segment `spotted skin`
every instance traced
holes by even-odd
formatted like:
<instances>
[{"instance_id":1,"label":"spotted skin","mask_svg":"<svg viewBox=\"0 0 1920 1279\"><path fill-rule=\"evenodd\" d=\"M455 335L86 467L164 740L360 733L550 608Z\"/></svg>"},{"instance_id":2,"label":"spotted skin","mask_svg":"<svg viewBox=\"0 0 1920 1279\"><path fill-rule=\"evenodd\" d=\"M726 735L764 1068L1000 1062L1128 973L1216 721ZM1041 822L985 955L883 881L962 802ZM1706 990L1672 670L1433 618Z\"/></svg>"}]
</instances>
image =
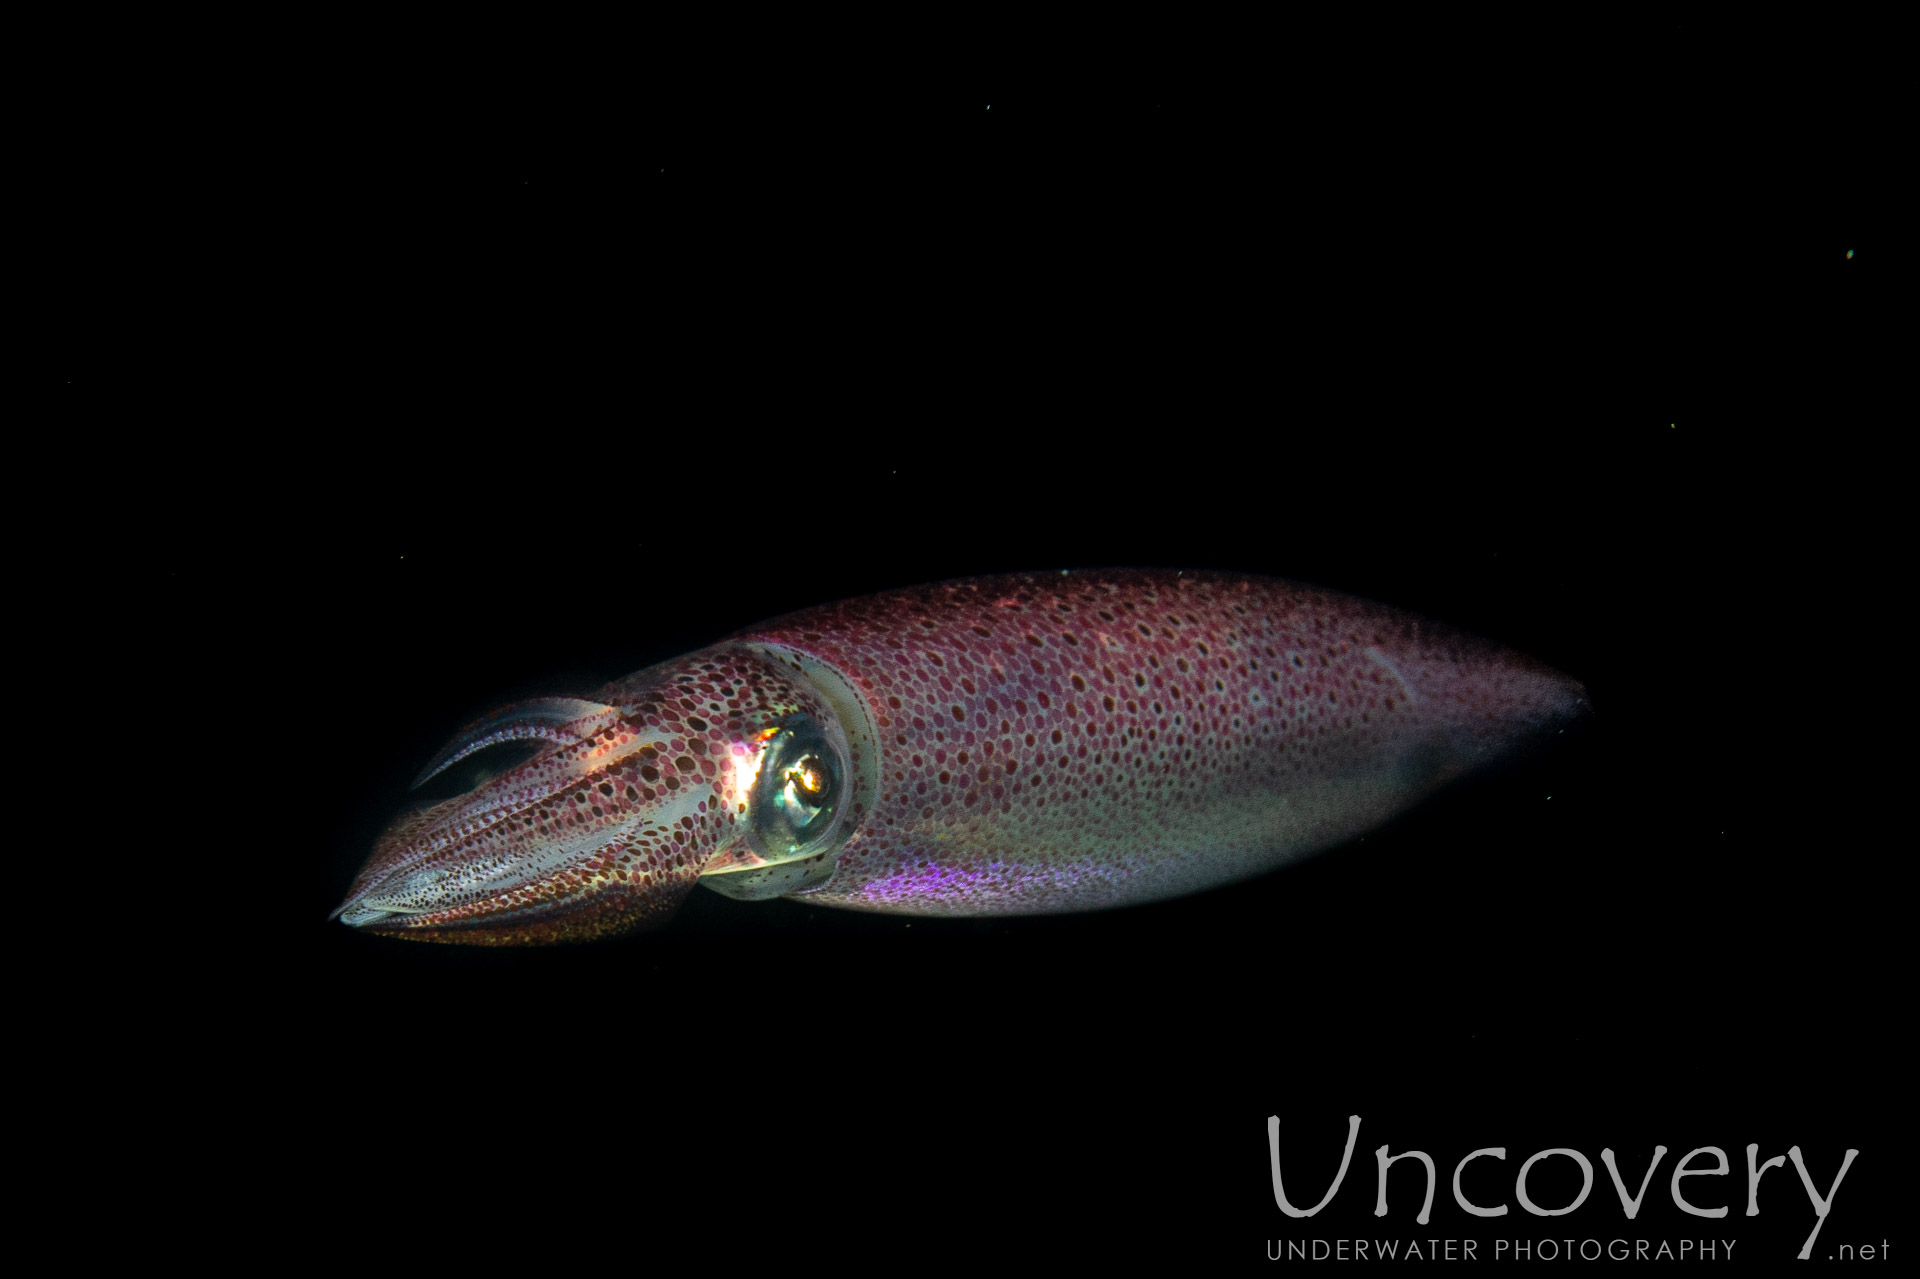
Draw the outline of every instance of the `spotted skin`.
<instances>
[{"instance_id":1,"label":"spotted skin","mask_svg":"<svg viewBox=\"0 0 1920 1279\"><path fill-rule=\"evenodd\" d=\"M446 941L510 945L583 939L662 923L704 874L715 887L758 882L761 895L790 888L816 904L895 913L958 916L1071 912L1160 900L1247 878L1364 833L1465 771L1586 709L1579 684L1511 650L1381 605L1284 581L1226 574L1132 570L979 577L817 607L749 630L707 650L630 676L533 724L506 711L483 722L479 735L519 734L540 752L472 793L407 816L383 837L341 910L349 922L374 931ZM793 866L772 865L751 847L750 770L763 739L797 714L832 724L845 738L846 810L829 845Z\"/></svg>"},{"instance_id":2,"label":"spotted skin","mask_svg":"<svg viewBox=\"0 0 1920 1279\"><path fill-rule=\"evenodd\" d=\"M467 944L535 944L591 939L664 923L717 855L736 844L742 805L731 760L766 728L799 713L824 714L816 696L736 646L721 646L646 670L606 687L595 711L557 728L545 724L520 738L544 743L540 753L467 795L406 814L382 836L336 915L370 931Z\"/></svg>"}]
</instances>

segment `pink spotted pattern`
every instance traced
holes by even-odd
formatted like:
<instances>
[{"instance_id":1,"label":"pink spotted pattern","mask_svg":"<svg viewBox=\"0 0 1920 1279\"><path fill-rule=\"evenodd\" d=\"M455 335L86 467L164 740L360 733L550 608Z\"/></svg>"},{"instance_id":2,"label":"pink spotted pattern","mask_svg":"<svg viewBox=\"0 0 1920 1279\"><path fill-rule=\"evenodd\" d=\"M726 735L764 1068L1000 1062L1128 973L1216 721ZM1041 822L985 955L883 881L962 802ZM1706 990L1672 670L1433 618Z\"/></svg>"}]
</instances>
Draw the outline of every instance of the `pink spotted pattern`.
<instances>
[{"instance_id":1,"label":"pink spotted pattern","mask_svg":"<svg viewBox=\"0 0 1920 1279\"><path fill-rule=\"evenodd\" d=\"M1519 653L1380 605L1288 582L1214 573L1103 571L980 578L883 594L800 612L608 685L593 699L551 699L508 708L475 724L439 757L453 760L503 740L535 742L537 754L464 795L402 816L381 838L338 913L351 926L421 940L527 945L587 939L663 923L704 875L735 896L801 891L810 903L944 916L1079 911L1162 899L1253 876L1373 828L1448 779L1585 710L1581 686ZM843 729L849 752L836 825L787 861L753 836L753 780L779 732L798 721Z\"/></svg>"},{"instance_id":2,"label":"pink spotted pattern","mask_svg":"<svg viewBox=\"0 0 1920 1279\"><path fill-rule=\"evenodd\" d=\"M964 915L1080 910L1166 898L1250 876L1368 829L1480 760L1585 707L1580 686L1518 653L1377 604L1278 580L1206 573L1112 571L965 580L832 604L748 632L816 654L849 674L869 699L884 750L879 802L841 853L836 877L807 901L886 911Z\"/></svg>"}]
</instances>

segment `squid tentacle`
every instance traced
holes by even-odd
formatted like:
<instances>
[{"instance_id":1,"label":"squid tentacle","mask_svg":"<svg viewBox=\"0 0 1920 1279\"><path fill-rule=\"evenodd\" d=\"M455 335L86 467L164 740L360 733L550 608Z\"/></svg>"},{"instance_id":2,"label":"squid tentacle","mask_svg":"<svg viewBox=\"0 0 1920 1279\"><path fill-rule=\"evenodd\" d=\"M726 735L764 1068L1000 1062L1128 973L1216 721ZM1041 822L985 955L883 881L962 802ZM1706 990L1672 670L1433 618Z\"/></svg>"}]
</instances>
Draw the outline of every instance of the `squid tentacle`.
<instances>
[{"instance_id":1,"label":"squid tentacle","mask_svg":"<svg viewBox=\"0 0 1920 1279\"><path fill-rule=\"evenodd\" d=\"M450 767L480 751L499 744L530 740L554 743L574 742L591 733L582 729L590 722L616 713L614 708L601 703L571 698L542 698L519 702L497 710L462 729L415 777L408 788L416 790Z\"/></svg>"}]
</instances>

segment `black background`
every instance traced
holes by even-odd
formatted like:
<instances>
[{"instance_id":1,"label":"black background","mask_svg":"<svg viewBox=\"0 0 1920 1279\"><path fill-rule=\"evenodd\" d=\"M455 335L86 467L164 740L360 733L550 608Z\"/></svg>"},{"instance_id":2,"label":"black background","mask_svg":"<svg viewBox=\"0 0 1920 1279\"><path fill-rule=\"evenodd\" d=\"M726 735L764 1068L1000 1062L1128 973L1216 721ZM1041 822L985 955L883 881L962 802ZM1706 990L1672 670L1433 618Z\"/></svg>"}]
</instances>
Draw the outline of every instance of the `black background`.
<instances>
[{"instance_id":1,"label":"black background","mask_svg":"<svg viewBox=\"0 0 1920 1279\"><path fill-rule=\"evenodd\" d=\"M910 59L816 74L763 57L665 80L598 53L540 75L415 61L286 105L277 163L229 223L258 277L220 281L223 299L294 298L297 323L237 324L226 356L259 423L237 439L174 435L152 455L198 479L123 556L159 637L214 675L218 758L262 811L241 834L212 833L242 869L216 908L214 974L191 1001L215 1015L173 1049L247 1131L233 1180L274 1185L273 1237L355 1249L487 1248L898 1262L953 1257L1256 1264L1274 1236L1497 1237L1739 1238L1738 1259L1791 1257L1813 1222L1792 1167L1768 1174L1760 1218L1744 1219L1743 1149L1801 1146L1823 1191L1846 1147L1859 1148L1821 1247L1895 1234L1896 913L1876 775L1904 690L1898 641L1872 622L1896 513L1867 496L1887 422L1860 377L1890 349L1863 223L1873 204L1848 109L1774 41L1676 27L1625 33L1279 32L1251 69L1174 59L1034 77L930 74ZM325 921L416 769L462 722L507 699L596 685L806 604L952 576L1107 565L1225 568L1295 578L1400 605L1512 644L1585 681L1597 712L1583 729L1351 846L1263 880L1151 908L983 923L902 919L696 894L666 931L589 948L501 953L396 943ZM1596 1164L1594 1195L1572 1218L1469 1221L1446 1191L1459 1157L1498 1144L1509 1162L1477 1165L1492 1203L1533 1150L1575 1146ZM1282 1218L1269 1188L1264 1122L1278 1113L1296 1200L1317 1200L1355 1112L1365 1121L1342 1195L1312 1223ZM1398 1165L1391 1217L1372 1218L1373 1147L1428 1150L1442 1170L1431 1227L1412 1225L1418 1173ZM1728 1222L1683 1218L1665 1192L1674 1160L1705 1144L1728 1150L1734 1174L1690 1183ZM1622 1223L1599 1150L1637 1179L1655 1142L1670 1147L1638 1222ZM1571 1197L1543 1164L1535 1197Z\"/></svg>"}]
</instances>

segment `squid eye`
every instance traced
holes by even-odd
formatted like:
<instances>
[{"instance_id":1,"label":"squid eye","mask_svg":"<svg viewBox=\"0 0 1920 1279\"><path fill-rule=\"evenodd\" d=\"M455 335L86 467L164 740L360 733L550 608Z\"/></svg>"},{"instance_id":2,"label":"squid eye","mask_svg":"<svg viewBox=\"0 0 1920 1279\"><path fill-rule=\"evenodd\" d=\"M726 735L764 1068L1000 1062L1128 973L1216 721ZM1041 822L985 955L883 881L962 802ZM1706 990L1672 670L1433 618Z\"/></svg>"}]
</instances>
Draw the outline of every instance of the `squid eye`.
<instances>
[{"instance_id":1,"label":"squid eye","mask_svg":"<svg viewBox=\"0 0 1920 1279\"><path fill-rule=\"evenodd\" d=\"M818 809L830 805L835 782L829 766L819 755L807 754L786 772L787 792L796 803Z\"/></svg>"},{"instance_id":2,"label":"squid eye","mask_svg":"<svg viewBox=\"0 0 1920 1279\"><path fill-rule=\"evenodd\" d=\"M803 854L824 843L838 824L843 767L834 744L811 721L802 719L787 726L767 742L750 804L754 829L763 855L779 861Z\"/></svg>"}]
</instances>

